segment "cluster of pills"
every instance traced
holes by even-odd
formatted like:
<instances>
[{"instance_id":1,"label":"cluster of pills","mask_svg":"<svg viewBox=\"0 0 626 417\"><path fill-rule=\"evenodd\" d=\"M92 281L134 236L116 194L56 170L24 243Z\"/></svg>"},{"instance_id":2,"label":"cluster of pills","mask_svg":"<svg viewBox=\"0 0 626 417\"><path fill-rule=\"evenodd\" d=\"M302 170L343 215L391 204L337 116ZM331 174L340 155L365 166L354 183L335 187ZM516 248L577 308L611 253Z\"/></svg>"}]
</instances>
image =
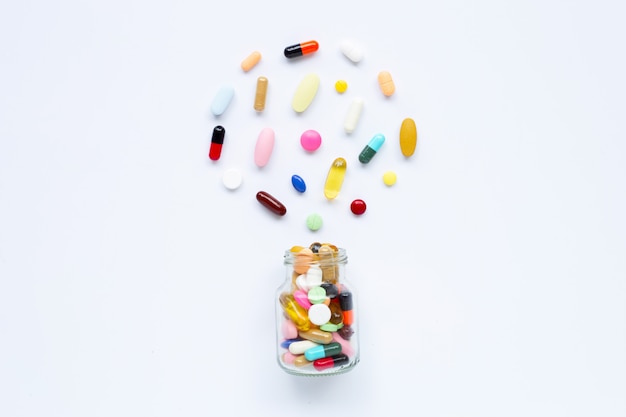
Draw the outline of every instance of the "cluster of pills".
<instances>
[{"instance_id":1,"label":"cluster of pills","mask_svg":"<svg viewBox=\"0 0 626 417\"><path fill-rule=\"evenodd\" d=\"M314 73L309 73L302 78L295 91L291 103L292 109L297 113L305 112L315 98L320 85L320 77ZM341 191L347 167L346 159L338 156L330 165L323 190L325 197L329 200L335 199ZM275 131L271 128L263 128L257 138L254 153L254 162L260 168L266 166L269 162L275 146ZM413 119L408 117L401 121L398 139L401 152L407 159L414 154L417 142L417 129ZM217 118L226 111L234 95L235 89L227 84L218 89L211 104L211 112ZM360 98L354 98L350 104L343 123L344 131L349 134L355 131L359 122L365 101ZM368 164L380 150L387 138L381 133L375 133L357 156L360 164ZM296 59L305 55L313 54L319 50L319 44L315 39L289 46L284 49L284 56L288 59ZM213 130L209 152L209 158L214 161L219 161L226 134L224 126L216 125ZM265 191L259 191L256 196L259 203L278 216L284 216L287 212L285 205L278 199ZM254 110L262 113L265 109L268 84L268 77L258 76L253 103ZM305 152L313 153L322 145L322 137L316 130L310 129L303 132L300 138L300 143ZM345 41L340 44L340 49L344 56L357 65L363 58L363 50L352 41ZM387 97L392 96L397 89L389 71L379 71L377 78L381 93ZM238 169L230 169L222 175L222 182L227 189L235 190L242 184L243 176ZM255 50L241 62L241 69L245 72L251 71L262 59L261 53ZM306 181L299 175L294 174L290 180L296 192L303 193L307 191ZM353 215L359 216L366 212L366 203L360 199L355 199L349 204ZM318 230L322 224L322 219L317 213L307 216L306 225L312 231ZM383 183L387 186L393 186L398 179L394 171L388 171L383 174ZM335 82L335 90L342 95L347 90L348 84L344 79Z\"/></svg>"},{"instance_id":2,"label":"cluster of pills","mask_svg":"<svg viewBox=\"0 0 626 417\"><path fill-rule=\"evenodd\" d=\"M333 244L314 242L309 247L293 246L286 255L289 267L288 272L292 277L279 292L277 307L277 317L278 361L282 368L291 373L313 375L335 374L351 369L359 360L356 316L355 312L356 306L352 291L346 280L343 265L345 261L344 253Z\"/></svg>"}]
</instances>

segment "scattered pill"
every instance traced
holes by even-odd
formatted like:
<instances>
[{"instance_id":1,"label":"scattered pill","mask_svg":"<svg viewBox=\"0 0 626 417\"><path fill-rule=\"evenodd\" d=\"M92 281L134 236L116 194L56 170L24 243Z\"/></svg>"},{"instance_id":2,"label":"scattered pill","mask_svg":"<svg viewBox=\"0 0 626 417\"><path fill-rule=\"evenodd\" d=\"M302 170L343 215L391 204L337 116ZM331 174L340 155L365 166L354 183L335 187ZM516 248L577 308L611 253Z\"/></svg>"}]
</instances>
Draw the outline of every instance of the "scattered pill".
<instances>
[{"instance_id":1,"label":"scattered pill","mask_svg":"<svg viewBox=\"0 0 626 417\"><path fill-rule=\"evenodd\" d=\"M408 157L412 156L415 150L418 138L417 129L414 120L410 118L405 118L401 125L399 138L401 151L404 156Z\"/></svg>"},{"instance_id":2,"label":"scattered pill","mask_svg":"<svg viewBox=\"0 0 626 417\"><path fill-rule=\"evenodd\" d=\"M350 361L349 357L343 353L339 353L339 354L329 357L317 359L313 363L314 368L318 371L323 371L327 369L344 365L348 364Z\"/></svg>"},{"instance_id":3,"label":"scattered pill","mask_svg":"<svg viewBox=\"0 0 626 417\"><path fill-rule=\"evenodd\" d=\"M313 304L308 311L308 315L310 322L316 325L321 325L327 323L329 320L331 315L329 307L324 304ZM344 315L344 321L345 319L345 313Z\"/></svg>"},{"instance_id":4,"label":"scattered pill","mask_svg":"<svg viewBox=\"0 0 626 417\"><path fill-rule=\"evenodd\" d=\"M357 63L361 61L363 57L363 52L361 48L353 41L349 40L343 40L340 45L340 49L344 56L354 63Z\"/></svg>"},{"instance_id":5,"label":"scattered pill","mask_svg":"<svg viewBox=\"0 0 626 417\"><path fill-rule=\"evenodd\" d=\"M219 125L214 127L211 142L209 153L208 155L210 159L215 161L220 159L223 144L225 135L225 128Z\"/></svg>"},{"instance_id":6,"label":"scattered pill","mask_svg":"<svg viewBox=\"0 0 626 417\"><path fill-rule=\"evenodd\" d=\"M272 153L274 147L275 139L275 135L273 129L269 128L265 128L261 130L261 131L257 139L254 155L254 160L255 164L259 167L264 167L268 163Z\"/></svg>"},{"instance_id":7,"label":"scattered pill","mask_svg":"<svg viewBox=\"0 0 626 417\"><path fill-rule=\"evenodd\" d=\"M305 351L304 354L308 361L312 361L323 358L332 356L341 353L341 345L336 342L332 342L326 345L318 345L310 348Z\"/></svg>"},{"instance_id":8,"label":"scattered pill","mask_svg":"<svg viewBox=\"0 0 626 417\"><path fill-rule=\"evenodd\" d=\"M268 79L263 76L259 76L257 81L254 104L254 109L258 112L262 112L265 108L266 99L268 84Z\"/></svg>"},{"instance_id":9,"label":"scattered pill","mask_svg":"<svg viewBox=\"0 0 626 417\"><path fill-rule=\"evenodd\" d=\"M231 86L222 86L218 91L215 96L212 103L211 107L211 111L214 116L219 116L224 113L227 108L231 102L234 95L234 88Z\"/></svg>"},{"instance_id":10,"label":"scattered pill","mask_svg":"<svg viewBox=\"0 0 626 417\"><path fill-rule=\"evenodd\" d=\"M306 190L306 184L305 182L300 176L296 175L292 175L291 180L291 182L295 190L303 194Z\"/></svg>"},{"instance_id":11,"label":"scattered pill","mask_svg":"<svg viewBox=\"0 0 626 417\"><path fill-rule=\"evenodd\" d=\"M308 228L312 231L316 231L320 229L322 227L323 223L322 217L318 214L310 214L306 219L306 224Z\"/></svg>"},{"instance_id":12,"label":"scattered pill","mask_svg":"<svg viewBox=\"0 0 626 417\"><path fill-rule=\"evenodd\" d=\"M285 57L290 58L294 58L310 54L315 52L319 49L319 45L317 41L312 40L289 46L284 49L284 53Z\"/></svg>"},{"instance_id":13,"label":"scattered pill","mask_svg":"<svg viewBox=\"0 0 626 417\"><path fill-rule=\"evenodd\" d=\"M348 85L346 81L344 80L338 80L337 82L336 80L335 87L336 91L341 94L347 91Z\"/></svg>"},{"instance_id":14,"label":"scattered pill","mask_svg":"<svg viewBox=\"0 0 626 417\"><path fill-rule=\"evenodd\" d=\"M313 130L307 130L302 134L300 139L301 145L306 151L312 152L316 150L321 146L322 140L321 135L317 131Z\"/></svg>"},{"instance_id":15,"label":"scattered pill","mask_svg":"<svg viewBox=\"0 0 626 417\"><path fill-rule=\"evenodd\" d=\"M390 73L387 71L381 71L378 75L378 81L380 88L384 95L388 97L394 94L395 90L395 85Z\"/></svg>"},{"instance_id":16,"label":"scattered pill","mask_svg":"<svg viewBox=\"0 0 626 417\"><path fill-rule=\"evenodd\" d=\"M376 153L379 151L385 140L384 135L380 134L376 134L364 148L359 156L359 161L364 164L369 163Z\"/></svg>"},{"instance_id":17,"label":"scattered pill","mask_svg":"<svg viewBox=\"0 0 626 417\"><path fill-rule=\"evenodd\" d=\"M332 164L327 175L324 187L324 194L327 199L331 200L337 197L341 189L344 179L347 167L346 159L340 157L335 159Z\"/></svg>"},{"instance_id":18,"label":"scattered pill","mask_svg":"<svg viewBox=\"0 0 626 417\"><path fill-rule=\"evenodd\" d=\"M223 184L227 189L232 190L239 188L242 183L242 173L238 169L232 168L227 170L223 173L222 180Z\"/></svg>"},{"instance_id":19,"label":"scattered pill","mask_svg":"<svg viewBox=\"0 0 626 417\"><path fill-rule=\"evenodd\" d=\"M366 209L366 204L363 200L359 199L355 199L351 204L350 208L351 208L352 213L356 215L361 215L365 213Z\"/></svg>"},{"instance_id":20,"label":"scattered pill","mask_svg":"<svg viewBox=\"0 0 626 417\"><path fill-rule=\"evenodd\" d=\"M304 112L312 102L315 97L319 87L320 80L318 75L313 73L305 76L300 83L297 88L292 100L292 108L299 113Z\"/></svg>"},{"instance_id":21,"label":"scattered pill","mask_svg":"<svg viewBox=\"0 0 626 417\"><path fill-rule=\"evenodd\" d=\"M397 177L396 173L392 171L388 171L383 174L383 180L384 184L388 186L392 186L396 183Z\"/></svg>"},{"instance_id":22,"label":"scattered pill","mask_svg":"<svg viewBox=\"0 0 626 417\"><path fill-rule=\"evenodd\" d=\"M256 200L269 210L274 213L280 216L284 216L287 211L285 206L278 200L274 197L268 193L264 191L259 191L256 195Z\"/></svg>"},{"instance_id":23,"label":"scattered pill","mask_svg":"<svg viewBox=\"0 0 626 417\"><path fill-rule=\"evenodd\" d=\"M257 51L254 51L244 59L241 63L241 67L244 72L248 72L249 71L259 63L262 57L261 53Z\"/></svg>"},{"instance_id":24,"label":"scattered pill","mask_svg":"<svg viewBox=\"0 0 626 417\"><path fill-rule=\"evenodd\" d=\"M346 133L352 133L356 128L363 108L364 102L361 98L355 98L352 102L348 110L344 123L344 129Z\"/></svg>"}]
</instances>

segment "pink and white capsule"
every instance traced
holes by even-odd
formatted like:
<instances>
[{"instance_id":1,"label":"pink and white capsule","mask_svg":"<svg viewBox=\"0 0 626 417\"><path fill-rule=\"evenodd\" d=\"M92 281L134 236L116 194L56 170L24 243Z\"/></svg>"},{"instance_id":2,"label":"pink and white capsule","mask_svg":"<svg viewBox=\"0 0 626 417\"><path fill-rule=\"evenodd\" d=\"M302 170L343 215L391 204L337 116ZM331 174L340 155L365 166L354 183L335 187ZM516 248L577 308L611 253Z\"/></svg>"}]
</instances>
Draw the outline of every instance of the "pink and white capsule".
<instances>
[{"instance_id":1,"label":"pink and white capsule","mask_svg":"<svg viewBox=\"0 0 626 417\"><path fill-rule=\"evenodd\" d=\"M268 163L272 153L275 141L275 135L273 129L269 128L263 128L258 137L255 148L254 157L255 164L259 167L264 167Z\"/></svg>"}]
</instances>

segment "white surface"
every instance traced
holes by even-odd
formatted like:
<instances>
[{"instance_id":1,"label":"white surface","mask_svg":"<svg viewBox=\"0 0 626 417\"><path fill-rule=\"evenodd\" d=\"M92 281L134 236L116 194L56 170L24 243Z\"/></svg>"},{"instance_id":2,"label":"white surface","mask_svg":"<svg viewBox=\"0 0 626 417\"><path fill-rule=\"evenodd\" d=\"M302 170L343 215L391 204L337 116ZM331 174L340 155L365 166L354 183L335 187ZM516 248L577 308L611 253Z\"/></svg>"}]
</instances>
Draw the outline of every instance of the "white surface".
<instances>
[{"instance_id":1,"label":"white surface","mask_svg":"<svg viewBox=\"0 0 626 417\"><path fill-rule=\"evenodd\" d=\"M0 416L192 416L231 415L317 416L322 408L344 415L511 416L626 416L626 221L626 142L623 128L625 85L623 2L524 1L333 3L225 2L155 2L139 1L4 2L0 11ZM294 243L305 244L320 239L348 248L350 277L359 290L362 361L351 373L328 379L299 379L281 372L274 358L274 290L283 280L282 251ZM213 164L207 157L211 131L217 121L208 110L216 90L228 82L237 87L233 102L219 120L227 130L221 161ZM289 107L296 84L308 71L318 73L322 83L314 103L300 116ZM320 191L331 160L340 154L348 160L348 176L338 200L327 202ZM415 156L406 162L395 147L394 131L405 116L414 116L421 137ZM269 165L259 170L252 161L257 132L268 125L276 130L277 145ZM286 62L282 48L311 38L320 41L320 52L304 61ZM389 141L366 167L355 160L362 147L377 130L388 133ZM360 125L351 136L343 133L343 120L351 99L360 94L366 101ZM261 188L285 202L288 214L278 219L254 200ZM259 115L252 109L256 79L261 74L269 78L267 110ZM354 39L364 46L364 61L354 66L337 48L343 38ZM312 127L325 139L320 149L309 156L299 147L299 134ZM392 72L398 92L386 101L379 92L375 76L382 69ZM228 192L221 183L222 172L235 166L245 174L241 189ZM264 53L261 63L247 74L240 70L240 61L255 49ZM315 211L324 217L324 227L314 234L305 227L305 217ZM368 212L359 218L349 212L350 201L358 196L368 203ZM302 196L289 185L296 170L308 183ZM398 183L388 189L380 175L390 168L398 173ZM339 96L332 86L341 77L349 81L349 91Z\"/></svg>"}]
</instances>

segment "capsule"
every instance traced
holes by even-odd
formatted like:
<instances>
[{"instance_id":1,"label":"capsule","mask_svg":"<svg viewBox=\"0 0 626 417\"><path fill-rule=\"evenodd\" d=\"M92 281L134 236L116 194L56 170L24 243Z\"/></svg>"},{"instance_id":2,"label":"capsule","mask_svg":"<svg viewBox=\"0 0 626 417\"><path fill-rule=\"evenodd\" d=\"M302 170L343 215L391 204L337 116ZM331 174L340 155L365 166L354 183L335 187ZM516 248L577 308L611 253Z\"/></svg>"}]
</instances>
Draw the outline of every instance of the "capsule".
<instances>
[{"instance_id":1,"label":"capsule","mask_svg":"<svg viewBox=\"0 0 626 417\"><path fill-rule=\"evenodd\" d=\"M349 363L349 357L342 353L329 357L318 359L313 362L313 365L316 370L321 371L327 369L344 365Z\"/></svg>"},{"instance_id":2,"label":"capsule","mask_svg":"<svg viewBox=\"0 0 626 417\"><path fill-rule=\"evenodd\" d=\"M261 53L257 51L254 51L241 62L241 67L244 72L248 72L249 71L259 63L262 57Z\"/></svg>"},{"instance_id":3,"label":"capsule","mask_svg":"<svg viewBox=\"0 0 626 417\"><path fill-rule=\"evenodd\" d=\"M279 301L284 311L294 323L297 329L303 331L308 331L311 325L308 319L308 314L306 310L297 303L291 294L285 293L279 297Z\"/></svg>"},{"instance_id":4,"label":"capsule","mask_svg":"<svg viewBox=\"0 0 626 417\"><path fill-rule=\"evenodd\" d=\"M378 151L384 143L385 139L384 135L380 134L376 134L364 148L359 156L359 161L364 164L370 163L370 161Z\"/></svg>"},{"instance_id":5,"label":"capsule","mask_svg":"<svg viewBox=\"0 0 626 417\"><path fill-rule=\"evenodd\" d=\"M284 216L287 211L285 206L278 200L265 191L259 191L256 195L256 199L265 207L272 212L280 216Z\"/></svg>"},{"instance_id":6,"label":"capsule","mask_svg":"<svg viewBox=\"0 0 626 417\"><path fill-rule=\"evenodd\" d=\"M260 76L257 80L256 90L254 104L254 109L258 112L262 112L265 107L266 99L268 84L268 80L265 76Z\"/></svg>"},{"instance_id":7,"label":"capsule","mask_svg":"<svg viewBox=\"0 0 626 417\"><path fill-rule=\"evenodd\" d=\"M317 329L311 329L311 330L304 332L303 331L299 332L299 337L308 340L312 341L319 344L327 344L332 342L332 334L328 332Z\"/></svg>"},{"instance_id":8,"label":"capsule","mask_svg":"<svg viewBox=\"0 0 626 417\"><path fill-rule=\"evenodd\" d=\"M312 361L323 358L339 354L342 348L341 343L334 342L324 345L320 345L312 347L303 352L307 360Z\"/></svg>"},{"instance_id":9,"label":"capsule","mask_svg":"<svg viewBox=\"0 0 626 417\"><path fill-rule=\"evenodd\" d=\"M342 158L336 158L333 162L329 170L324 187L324 194L327 199L331 200L337 197L341 189L344 179L347 167L346 159Z\"/></svg>"},{"instance_id":10,"label":"capsule","mask_svg":"<svg viewBox=\"0 0 626 417\"><path fill-rule=\"evenodd\" d=\"M412 156L415 150L418 138L417 129L414 120L410 118L405 118L401 125L399 137L400 146L402 154L406 157Z\"/></svg>"},{"instance_id":11,"label":"capsule","mask_svg":"<svg viewBox=\"0 0 626 417\"><path fill-rule=\"evenodd\" d=\"M384 95L388 97L394 94L395 90L395 85L390 73L387 71L381 71L378 75L378 81L380 88Z\"/></svg>"},{"instance_id":12,"label":"capsule","mask_svg":"<svg viewBox=\"0 0 626 417\"><path fill-rule=\"evenodd\" d=\"M310 40L305 42L289 46L284 49L284 53L285 57L290 59L295 58L306 55L316 52L319 48L318 42L314 40Z\"/></svg>"},{"instance_id":13,"label":"capsule","mask_svg":"<svg viewBox=\"0 0 626 417\"><path fill-rule=\"evenodd\" d=\"M343 321L344 325L352 325L354 320L353 313L353 304L352 295L349 291L345 291L341 293L338 296L341 309L343 312Z\"/></svg>"},{"instance_id":14,"label":"capsule","mask_svg":"<svg viewBox=\"0 0 626 417\"><path fill-rule=\"evenodd\" d=\"M216 161L220 159L223 144L225 135L225 128L219 125L214 128L212 136L210 148L208 156L212 160Z\"/></svg>"}]
</instances>

